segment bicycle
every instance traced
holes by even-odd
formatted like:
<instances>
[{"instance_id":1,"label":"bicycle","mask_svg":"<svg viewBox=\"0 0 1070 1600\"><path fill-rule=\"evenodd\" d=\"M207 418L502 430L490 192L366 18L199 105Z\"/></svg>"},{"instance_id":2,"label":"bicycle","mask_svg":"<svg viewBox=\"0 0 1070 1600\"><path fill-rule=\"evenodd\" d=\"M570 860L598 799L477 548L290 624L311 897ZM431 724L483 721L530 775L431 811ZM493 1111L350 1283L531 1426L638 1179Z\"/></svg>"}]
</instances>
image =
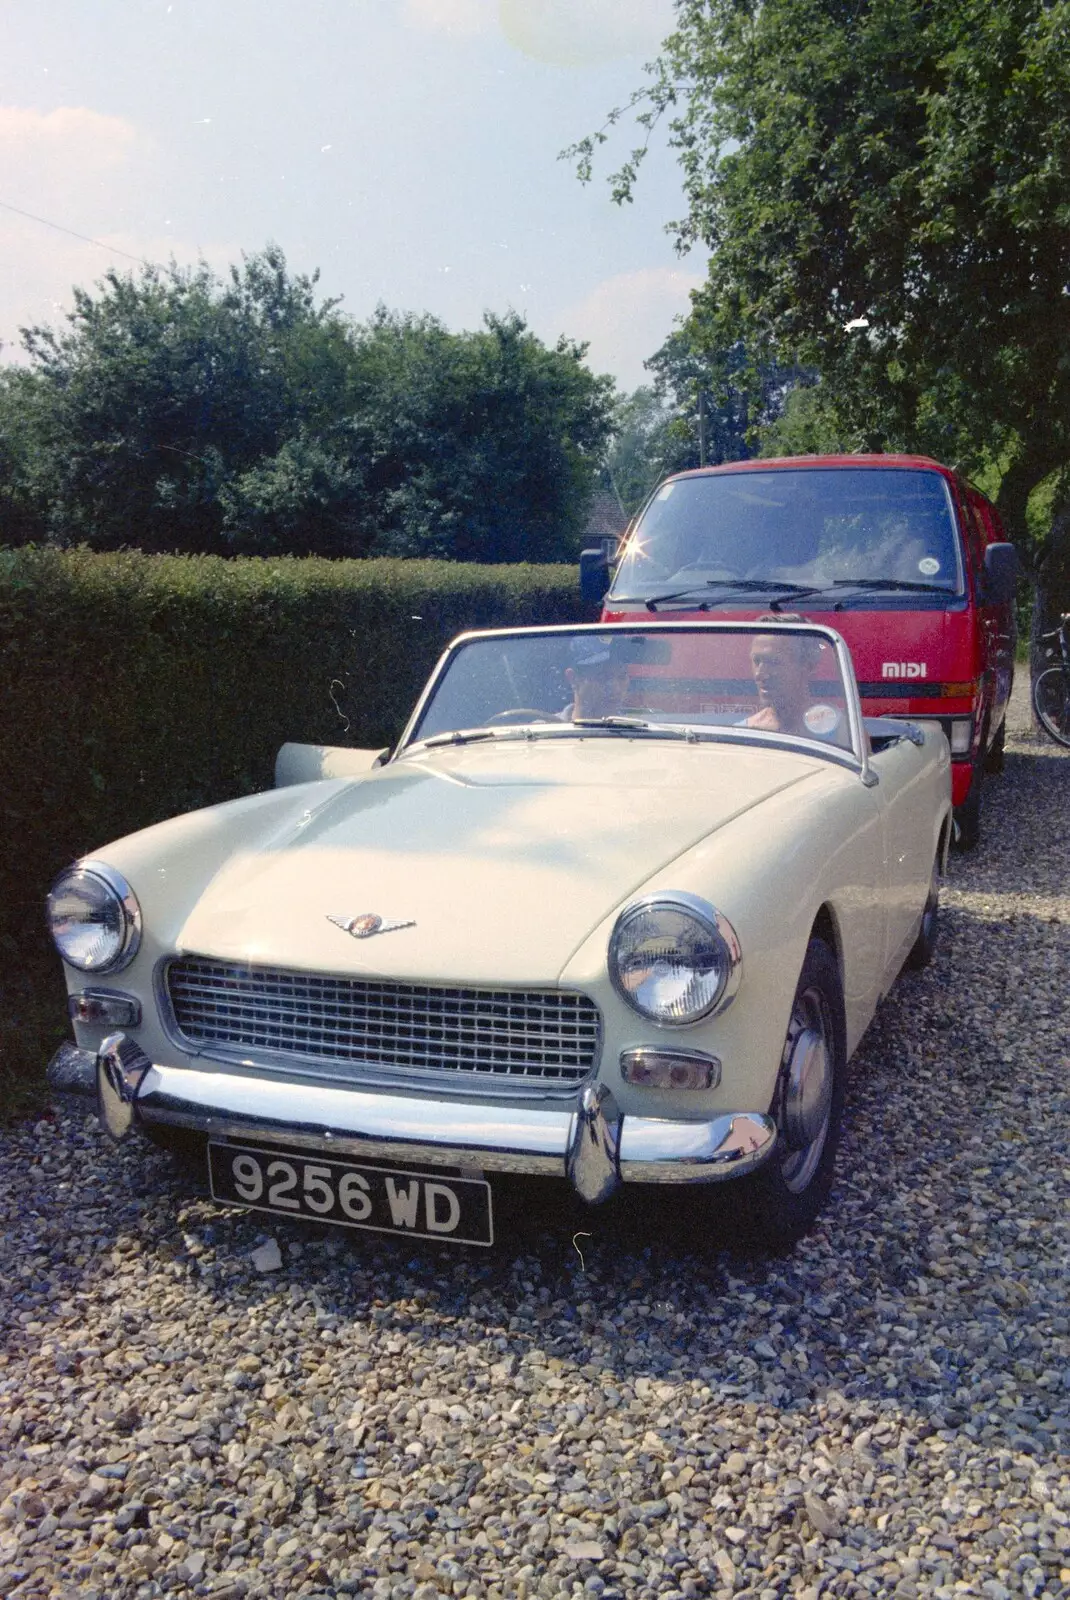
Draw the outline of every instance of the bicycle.
<instances>
[{"instance_id":1,"label":"bicycle","mask_svg":"<svg viewBox=\"0 0 1070 1600\"><path fill-rule=\"evenodd\" d=\"M1048 666L1037 676L1032 686L1032 701L1037 718L1047 733L1057 742L1070 748L1070 636L1070 613L1063 613L1056 629L1041 635L1042 640L1057 639L1062 664ZM1045 653L1049 656L1055 655L1054 648L1048 648Z\"/></svg>"}]
</instances>

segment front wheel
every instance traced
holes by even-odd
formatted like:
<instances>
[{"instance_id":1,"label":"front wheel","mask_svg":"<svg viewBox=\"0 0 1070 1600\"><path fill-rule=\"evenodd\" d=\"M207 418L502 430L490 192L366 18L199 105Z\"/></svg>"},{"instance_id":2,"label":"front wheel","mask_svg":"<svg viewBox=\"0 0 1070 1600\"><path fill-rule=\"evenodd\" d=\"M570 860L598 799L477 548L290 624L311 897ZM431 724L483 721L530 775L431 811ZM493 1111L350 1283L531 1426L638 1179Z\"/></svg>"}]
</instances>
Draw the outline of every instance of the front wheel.
<instances>
[{"instance_id":1,"label":"front wheel","mask_svg":"<svg viewBox=\"0 0 1070 1600\"><path fill-rule=\"evenodd\" d=\"M905 967L910 970L922 970L930 964L935 953L939 930L939 866L937 861L934 865L930 887L917 936L905 960Z\"/></svg>"},{"instance_id":2,"label":"front wheel","mask_svg":"<svg viewBox=\"0 0 1070 1600\"><path fill-rule=\"evenodd\" d=\"M846 1068L845 1029L842 983L836 958L824 940L811 938L794 997L771 1112L777 1127L777 1147L765 1165L745 1182L747 1221L759 1242L778 1250L790 1247L811 1226L825 1202L831 1186L843 1115Z\"/></svg>"},{"instance_id":3,"label":"front wheel","mask_svg":"<svg viewBox=\"0 0 1070 1600\"><path fill-rule=\"evenodd\" d=\"M1037 717L1047 733L1058 743L1070 748L1070 676L1062 666L1053 666L1046 669L1034 681L1032 692L1033 706Z\"/></svg>"}]
</instances>

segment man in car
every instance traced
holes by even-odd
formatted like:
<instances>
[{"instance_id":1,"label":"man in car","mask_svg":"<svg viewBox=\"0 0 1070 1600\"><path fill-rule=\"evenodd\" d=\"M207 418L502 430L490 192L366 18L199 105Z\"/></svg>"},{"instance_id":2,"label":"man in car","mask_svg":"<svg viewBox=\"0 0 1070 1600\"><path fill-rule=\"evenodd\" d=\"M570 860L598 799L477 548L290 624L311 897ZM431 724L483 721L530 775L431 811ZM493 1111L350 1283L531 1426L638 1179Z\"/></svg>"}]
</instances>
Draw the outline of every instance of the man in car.
<instances>
[{"instance_id":1,"label":"man in car","mask_svg":"<svg viewBox=\"0 0 1070 1600\"><path fill-rule=\"evenodd\" d=\"M758 697L758 710L746 718L746 726L812 738L836 739L843 720L833 706L813 703L810 680L812 668L820 654L820 645L815 639L793 634L770 633L755 636L750 651L751 665ZM787 617L778 620L802 620Z\"/></svg>"},{"instance_id":2,"label":"man in car","mask_svg":"<svg viewBox=\"0 0 1070 1600\"><path fill-rule=\"evenodd\" d=\"M619 713L625 705L630 679L630 667L620 642L601 635L579 641L574 650L572 664L565 669L564 676L573 694L573 701L562 714L563 720L570 721L601 718Z\"/></svg>"}]
</instances>

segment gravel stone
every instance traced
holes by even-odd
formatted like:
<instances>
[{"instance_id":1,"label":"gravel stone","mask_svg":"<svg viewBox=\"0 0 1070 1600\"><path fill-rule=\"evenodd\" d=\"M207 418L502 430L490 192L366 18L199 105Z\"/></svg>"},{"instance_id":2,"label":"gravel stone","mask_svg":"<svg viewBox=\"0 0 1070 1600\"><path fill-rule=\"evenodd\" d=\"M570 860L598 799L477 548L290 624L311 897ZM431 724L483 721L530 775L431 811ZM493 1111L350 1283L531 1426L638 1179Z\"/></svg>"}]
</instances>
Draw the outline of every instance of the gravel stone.
<instances>
[{"instance_id":1,"label":"gravel stone","mask_svg":"<svg viewBox=\"0 0 1070 1600\"><path fill-rule=\"evenodd\" d=\"M258 1246L250 1253L250 1258L255 1269L261 1273L273 1272L281 1269L283 1265L283 1260L278 1242L273 1237ZM197 1254L202 1253L198 1249Z\"/></svg>"},{"instance_id":2,"label":"gravel stone","mask_svg":"<svg viewBox=\"0 0 1070 1600\"><path fill-rule=\"evenodd\" d=\"M734 1231L732 1191L627 1190L601 1210L586 1210L558 1184L494 1180L497 1245L482 1253L281 1221L266 1241L261 1218L215 1205L203 1175L138 1142L112 1148L91 1116L48 1115L0 1134L0 1594L21 1600L321 1600L350 1594L388 1600L541 1600L563 1595L829 1600L833 1597L1070 1597L1070 1091L1068 754L1034 739L1019 691L1004 777L987 783L982 847L951 862L936 962L895 985L857 1054L835 1194L820 1224L788 1257L748 1257Z\"/></svg>"}]
</instances>

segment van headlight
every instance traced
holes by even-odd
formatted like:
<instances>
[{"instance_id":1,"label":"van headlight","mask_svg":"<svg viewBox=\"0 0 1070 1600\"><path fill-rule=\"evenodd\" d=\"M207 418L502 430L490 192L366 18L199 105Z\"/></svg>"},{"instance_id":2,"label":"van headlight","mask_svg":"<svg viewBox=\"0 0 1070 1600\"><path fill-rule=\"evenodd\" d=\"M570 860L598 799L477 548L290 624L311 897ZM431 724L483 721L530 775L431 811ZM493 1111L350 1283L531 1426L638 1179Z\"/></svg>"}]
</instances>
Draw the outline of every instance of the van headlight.
<instances>
[{"instance_id":1,"label":"van headlight","mask_svg":"<svg viewBox=\"0 0 1070 1600\"><path fill-rule=\"evenodd\" d=\"M649 896L630 904L619 916L610 939L608 961L611 980L620 996L640 1014L659 1024L674 1026L688 1025L727 1006L737 990L741 974L741 953L735 930L713 906L695 896L680 894Z\"/></svg>"},{"instance_id":2,"label":"van headlight","mask_svg":"<svg viewBox=\"0 0 1070 1600\"><path fill-rule=\"evenodd\" d=\"M97 973L117 971L129 964L136 954L141 939L141 911L133 892L120 873L100 862L86 862L77 864L60 875L54 884L47 900L47 916L52 937L63 960L80 971Z\"/></svg>"}]
</instances>

